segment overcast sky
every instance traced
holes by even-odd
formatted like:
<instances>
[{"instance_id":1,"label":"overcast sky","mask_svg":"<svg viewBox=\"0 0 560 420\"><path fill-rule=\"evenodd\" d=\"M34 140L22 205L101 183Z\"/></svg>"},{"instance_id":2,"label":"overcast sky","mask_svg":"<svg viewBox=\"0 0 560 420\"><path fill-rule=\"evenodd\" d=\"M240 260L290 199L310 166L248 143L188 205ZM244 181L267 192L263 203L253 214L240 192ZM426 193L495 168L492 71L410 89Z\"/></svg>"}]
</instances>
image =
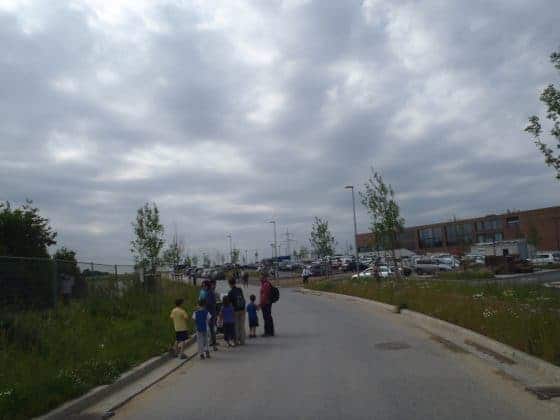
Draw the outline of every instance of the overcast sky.
<instances>
[{"instance_id":1,"label":"overcast sky","mask_svg":"<svg viewBox=\"0 0 560 420\"><path fill-rule=\"evenodd\" d=\"M558 204L558 183L523 130L529 115L542 111L537 94L547 84L559 80L547 57L560 45L558 0L521 0L207 1L54 1L0 1L0 198L17 204L30 197L59 233L58 243L77 250L79 259L113 263L130 263L129 244L135 210L148 200L157 202L168 234L176 227L193 253L226 251L230 231L236 246L269 256L273 225L265 223L273 217L278 221L279 241L288 227L298 245L306 245L313 216L327 218L341 247L352 240L351 196L346 184L363 185L373 164L394 187L408 225L503 211L508 208L527 209ZM367 214L359 205L359 231L368 229Z\"/></svg>"}]
</instances>

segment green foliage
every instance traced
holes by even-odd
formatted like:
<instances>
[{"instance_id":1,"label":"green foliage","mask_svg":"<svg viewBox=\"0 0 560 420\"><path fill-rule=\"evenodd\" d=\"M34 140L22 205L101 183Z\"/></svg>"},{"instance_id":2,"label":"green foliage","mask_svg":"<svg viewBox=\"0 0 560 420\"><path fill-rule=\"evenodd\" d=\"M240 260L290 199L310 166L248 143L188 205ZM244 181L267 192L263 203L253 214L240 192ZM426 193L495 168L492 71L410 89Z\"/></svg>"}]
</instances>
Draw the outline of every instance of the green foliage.
<instances>
[{"instance_id":1,"label":"green foliage","mask_svg":"<svg viewBox=\"0 0 560 420\"><path fill-rule=\"evenodd\" d=\"M400 215L400 209L394 197L394 192L391 186L385 183L381 175L372 168L370 177L364 185L364 191L359 193L362 204L366 207L371 218L371 223L370 228L379 249L389 249L394 250L397 246L397 234L403 230L405 220Z\"/></svg>"},{"instance_id":2,"label":"green foliage","mask_svg":"<svg viewBox=\"0 0 560 420\"><path fill-rule=\"evenodd\" d=\"M192 266L197 267L198 267L198 261L199 259L197 255L193 255L191 258L192 264Z\"/></svg>"},{"instance_id":3,"label":"green foliage","mask_svg":"<svg viewBox=\"0 0 560 420\"><path fill-rule=\"evenodd\" d=\"M174 233L172 240L168 247L163 254L163 261L172 268L180 264L184 260L185 248L184 243L178 237L176 233Z\"/></svg>"},{"instance_id":4,"label":"green foliage","mask_svg":"<svg viewBox=\"0 0 560 420\"><path fill-rule=\"evenodd\" d=\"M546 117L552 125L549 133L557 143L556 148L560 148L560 90L555 87L554 84L549 84L543 91L540 96L540 101L545 104L547 111ZM554 153L554 149L542 140L541 135L543 129L539 117L534 115L529 118L529 124L524 130L532 135L534 142L545 158L545 163L556 171L556 178L560 180L560 155ZM556 69L560 71L560 52L553 52L549 59Z\"/></svg>"},{"instance_id":5,"label":"green foliage","mask_svg":"<svg viewBox=\"0 0 560 420\"><path fill-rule=\"evenodd\" d=\"M155 203L150 204L146 203L144 206L138 209L136 220L133 224L135 238L131 243L131 251L137 264L149 270L155 270L161 262L160 254L164 244L164 229L160 222L159 211Z\"/></svg>"},{"instance_id":6,"label":"green foliage","mask_svg":"<svg viewBox=\"0 0 560 420\"><path fill-rule=\"evenodd\" d=\"M437 278L445 280L473 280L490 279L494 277L494 273L490 271L481 269L482 270L469 270L461 271L443 272L439 272Z\"/></svg>"},{"instance_id":7,"label":"green foliage","mask_svg":"<svg viewBox=\"0 0 560 420\"><path fill-rule=\"evenodd\" d=\"M560 293L542 285L502 284L484 282L436 281L375 281L358 279L343 281L326 281L309 284L309 288L362 297L408 308L470 329L560 366Z\"/></svg>"},{"instance_id":8,"label":"green foliage","mask_svg":"<svg viewBox=\"0 0 560 420\"><path fill-rule=\"evenodd\" d=\"M187 267L191 267L192 265L192 258L190 256L186 255L183 262Z\"/></svg>"},{"instance_id":9,"label":"green foliage","mask_svg":"<svg viewBox=\"0 0 560 420\"><path fill-rule=\"evenodd\" d=\"M297 253L297 257L301 260L307 260L309 257L309 251L305 246L301 246L298 252Z\"/></svg>"},{"instance_id":10,"label":"green foliage","mask_svg":"<svg viewBox=\"0 0 560 420\"><path fill-rule=\"evenodd\" d=\"M39 215L39 209L32 206L32 201L28 200L25 204L18 208L12 208L9 202L0 203L0 255L6 256L29 257L48 257L48 247L55 244L57 233L49 226L49 220Z\"/></svg>"},{"instance_id":11,"label":"green foliage","mask_svg":"<svg viewBox=\"0 0 560 420\"><path fill-rule=\"evenodd\" d=\"M328 221L317 217L315 217L312 227L310 238L310 242L314 251L320 259L321 258L333 255L335 246L335 240L330 231L328 225Z\"/></svg>"},{"instance_id":12,"label":"green foliage","mask_svg":"<svg viewBox=\"0 0 560 420\"><path fill-rule=\"evenodd\" d=\"M0 312L0 418L22 419L34 417L86 392L93 387L112 382L122 373L134 366L169 349L174 340L173 328L168 315L178 297L185 298L185 308L190 314L195 306L197 291L194 287L176 282L164 281L159 294L150 294L135 285L133 276L119 276L119 287L112 276L93 280L96 285L85 299L47 311L29 311L16 314ZM130 286L123 291L122 284Z\"/></svg>"},{"instance_id":13,"label":"green foliage","mask_svg":"<svg viewBox=\"0 0 560 420\"><path fill-rule=\"evenodd\" d=\"M231 260L232 264L237 264L239 263L240 251L239 249L235 248L232 249Z\"/></svg>"}]
</instances>

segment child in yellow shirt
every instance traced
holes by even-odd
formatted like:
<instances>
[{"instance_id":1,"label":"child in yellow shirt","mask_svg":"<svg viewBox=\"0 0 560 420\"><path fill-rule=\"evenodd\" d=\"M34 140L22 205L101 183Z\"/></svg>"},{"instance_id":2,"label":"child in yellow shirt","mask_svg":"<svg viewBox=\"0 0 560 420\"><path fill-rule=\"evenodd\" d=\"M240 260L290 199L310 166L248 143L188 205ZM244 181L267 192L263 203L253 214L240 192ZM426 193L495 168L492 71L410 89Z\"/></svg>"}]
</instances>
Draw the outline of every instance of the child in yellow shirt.
<instances>
[{"instance_id":1,"label":"child in yellow shirt","mask_svg":"<svg viewBox=\"0 0 560 420\"><path fill-rule=\"evenodd\" d=\"M176 340L174 346L175 353L182 359L186 359L187 357L184 352L185 343L188 338L187 323L188 316L187 313L181 306L183 303L183 299L177 299L175 302L175 308L171 312L170 317L173 321L174 327L176 334Z\"/></svg>"}]
</instances>

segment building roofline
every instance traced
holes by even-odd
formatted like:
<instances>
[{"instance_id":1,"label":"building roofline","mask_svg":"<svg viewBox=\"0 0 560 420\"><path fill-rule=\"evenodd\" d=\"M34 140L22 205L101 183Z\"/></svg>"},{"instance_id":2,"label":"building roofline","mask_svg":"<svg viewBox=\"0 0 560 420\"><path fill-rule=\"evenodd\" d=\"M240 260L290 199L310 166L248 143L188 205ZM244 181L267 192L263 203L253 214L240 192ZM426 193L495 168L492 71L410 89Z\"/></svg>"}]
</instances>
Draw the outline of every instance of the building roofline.
<instances>
[{"instance_id":1,"label":"building roofline","mask_svg":"<svg viewBox=\"0 0 560 420\"><path fill-rule=\"evenodd\" d=\"M404 230L420 229L424 228L433 227L437 227L446 225L452 223L471 222L475 222L493 217L500 217L520 215L522 214L540 211L544 211L554 209L560 210L560 206L551 206L547 207L525 210L521 210L511 211L494 214L489 214L482 216L466 218L431 223L419 225L407 226L404 227ZM364 235L368 235L373 233L369 232L364 232L362 233L358 233L357 236Z\"/></svg>"}]
</instances>

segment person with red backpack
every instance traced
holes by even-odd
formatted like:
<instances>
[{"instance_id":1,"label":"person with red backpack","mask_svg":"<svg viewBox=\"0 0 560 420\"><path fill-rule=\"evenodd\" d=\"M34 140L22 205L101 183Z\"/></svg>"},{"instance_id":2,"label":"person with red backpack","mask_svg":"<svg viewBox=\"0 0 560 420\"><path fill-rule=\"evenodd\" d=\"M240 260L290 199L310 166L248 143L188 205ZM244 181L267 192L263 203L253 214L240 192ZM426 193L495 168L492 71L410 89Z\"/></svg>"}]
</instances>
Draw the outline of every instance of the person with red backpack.
<instances>
[{"instance_id":1,"label":"person with red backpack","mask_svg":"<svg viewBox=\"0 0 560 420\"><path fill-rule=\"evenodd\" d=\"M260 301L259 307L261 308L263 316L264 322L264 332L263 337L270 337L275 335L274 330L274 324L271 312L272 304L276 302L279 298L279 293L278 289L271 284L267 277L266 272L261 278Z\"/></svg>"}]
</instances>

